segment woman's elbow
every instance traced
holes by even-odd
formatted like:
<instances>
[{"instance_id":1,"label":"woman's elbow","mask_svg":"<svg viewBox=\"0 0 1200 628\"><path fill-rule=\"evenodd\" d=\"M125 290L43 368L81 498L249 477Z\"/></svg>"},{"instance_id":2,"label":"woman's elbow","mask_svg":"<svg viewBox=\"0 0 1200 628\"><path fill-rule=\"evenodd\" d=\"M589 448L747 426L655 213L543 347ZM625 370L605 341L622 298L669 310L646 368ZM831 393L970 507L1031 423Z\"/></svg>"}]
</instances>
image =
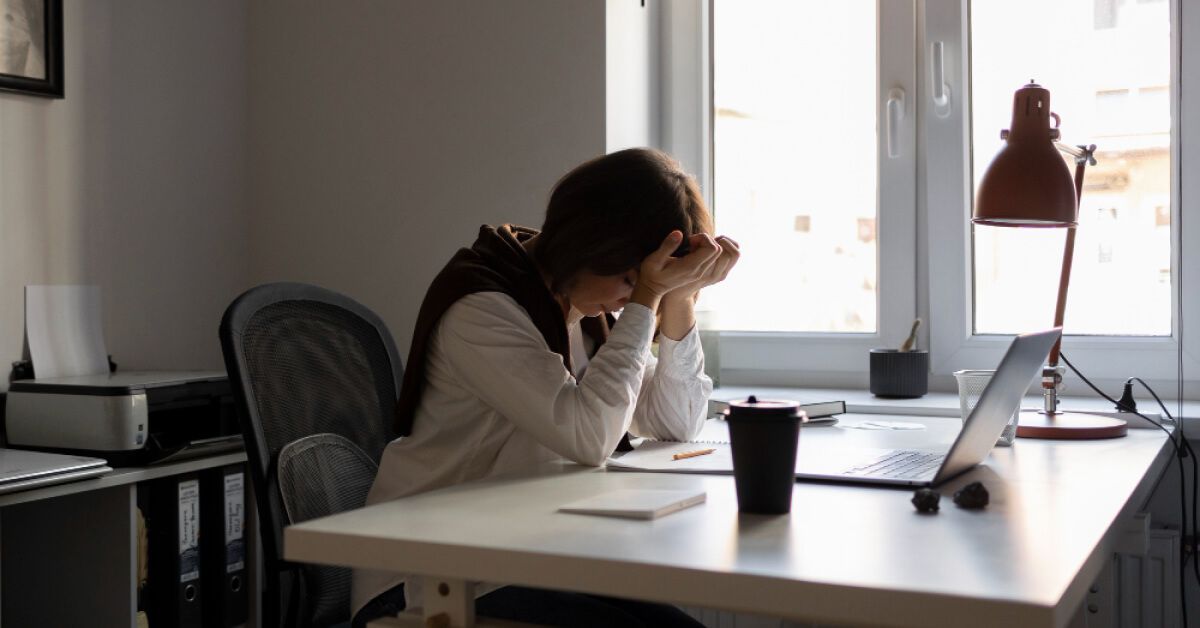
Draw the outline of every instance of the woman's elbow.
<instances>
[{"instance_id":1,"label":"woman's elbow","mask_svg":"<svg viewBox=\"0 0 1200 628\"><path fill-rule=\"evenodd\" d=\"M598 467L603 466L608 457L616 446L606 448L603 442L581 443L577 442L575 446L569 449L571 450L564 453L564 457L577 464L588 466Z\"/></svg>"},{"instance_id":2,"label":"woman's elbow","mask_svg":"<svg viewBox=\"0 0 1200 628\"><path fill-rule=\"evenodd\" d=\"M613 453L619 441L619 435L615 441L610 435L595 434L587 438L580 438L576 443L572 455L568 456L572 461L582 465L597 467L603 466L608 457Z\"/></svg>"},{"instance_id":3,"label":"woman's elbow","mask_svg":"<svg viewBox=\"0 0 1200 628\"><path fill-rule=\"evenodd\" d=\"M583 455L573 461L577 463L586 466L599 467L604 466L604 465L608 457L605 453L593 453L591 454Z\"/></svg>"}]
</instances>

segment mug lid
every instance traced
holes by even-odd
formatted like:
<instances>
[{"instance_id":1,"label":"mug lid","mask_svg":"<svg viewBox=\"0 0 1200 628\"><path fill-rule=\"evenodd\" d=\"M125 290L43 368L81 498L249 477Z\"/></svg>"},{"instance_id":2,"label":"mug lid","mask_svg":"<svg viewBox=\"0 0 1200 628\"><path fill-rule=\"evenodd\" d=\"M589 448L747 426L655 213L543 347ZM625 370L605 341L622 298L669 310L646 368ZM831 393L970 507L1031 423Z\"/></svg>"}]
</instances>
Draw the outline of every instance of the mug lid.
<instances>
[{"instance_id":1,"label":"mug lid","mask_svg":"<svg viewBox=\"0 0 1200 628\"><path fill-rule=\"evenodd\" d=\"M745 399L729 401L728 417L744 417L767 418L771 417L788 418L799 416L804 419L804 414L800 409L799 402L790 400L768 399L759 399L754 394Z\"/></svg>"}]
</instances>

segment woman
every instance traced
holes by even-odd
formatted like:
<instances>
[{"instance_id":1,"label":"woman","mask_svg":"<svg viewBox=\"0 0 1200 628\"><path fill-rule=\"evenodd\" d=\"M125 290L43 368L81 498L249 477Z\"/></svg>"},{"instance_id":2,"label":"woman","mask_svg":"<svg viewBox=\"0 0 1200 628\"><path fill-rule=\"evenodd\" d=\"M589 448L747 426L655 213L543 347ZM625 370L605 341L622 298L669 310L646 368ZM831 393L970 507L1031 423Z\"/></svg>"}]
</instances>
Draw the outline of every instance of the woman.
<instances>
[{"instance_id":1,"label":"woman","mask_svg":"<svg viewBox=\"0 0 1200 628\"><path fill-rule=\"evenodd\" d=\"M367 503L377 503L462 482L503 475L543 472L569 462L599 467L625 439L626 432L659 439L690 440L701 430L712 385L705 375L693 308L699 289L723 280L739 258L737 244L727 237L712 238L711 218L694 180L663 152L632 148L595 159L572 170L554 186L541 231L511 226L483 227L474 246L460 250L431 284L419 314L397 411L397 438L386 449ZM478 587L477 611L487 617L556 625L698 625L674 607L561 592L489 585ZM355 624L421 604L420 583L391 575L356 571L354 585ZM649 351L657 327L658 359Z\"/></svg>"}]
</instances>

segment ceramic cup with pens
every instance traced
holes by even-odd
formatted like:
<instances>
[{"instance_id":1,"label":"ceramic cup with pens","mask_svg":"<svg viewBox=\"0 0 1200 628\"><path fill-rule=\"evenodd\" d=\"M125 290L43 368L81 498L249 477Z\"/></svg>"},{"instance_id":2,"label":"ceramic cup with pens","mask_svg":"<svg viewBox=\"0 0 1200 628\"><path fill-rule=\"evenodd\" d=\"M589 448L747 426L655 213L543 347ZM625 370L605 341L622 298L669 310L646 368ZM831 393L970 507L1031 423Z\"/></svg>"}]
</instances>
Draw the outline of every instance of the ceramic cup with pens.
<instances>
[{"instance_id":1,"label":"ceramic cup with pens","mask_svg":"<svg viewBox=\"0 0 1200 628\"><path fill-rule=\"evenodd\" d=\"M796 401L757 399L754 395L746 399L730 401L726 415L730 436L736 492L740 512L763 514L782 514L790 512L800 425L808 419Z\"/></svg>"}]
</instances>

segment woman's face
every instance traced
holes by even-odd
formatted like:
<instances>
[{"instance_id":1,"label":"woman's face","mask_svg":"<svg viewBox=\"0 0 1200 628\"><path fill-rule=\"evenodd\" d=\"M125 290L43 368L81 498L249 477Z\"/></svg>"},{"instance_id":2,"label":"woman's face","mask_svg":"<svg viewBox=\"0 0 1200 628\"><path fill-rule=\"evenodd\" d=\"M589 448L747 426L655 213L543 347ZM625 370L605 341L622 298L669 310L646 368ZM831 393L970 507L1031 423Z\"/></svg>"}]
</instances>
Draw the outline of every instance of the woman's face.
<instances>
[{"instance_id":1,"label":"woman's face","mask_svg":"<svg viewBox=\"0 0 1200 628\"><path fill-rule=\"evenodd\" d=\"M625 273L614 275L599 275L583 270L566 291L566 297L570 305L586 316L596 316L604 313L618 311L627 304L637 280L637 269L632 269Z\"/></svg>"}]
</instances>

